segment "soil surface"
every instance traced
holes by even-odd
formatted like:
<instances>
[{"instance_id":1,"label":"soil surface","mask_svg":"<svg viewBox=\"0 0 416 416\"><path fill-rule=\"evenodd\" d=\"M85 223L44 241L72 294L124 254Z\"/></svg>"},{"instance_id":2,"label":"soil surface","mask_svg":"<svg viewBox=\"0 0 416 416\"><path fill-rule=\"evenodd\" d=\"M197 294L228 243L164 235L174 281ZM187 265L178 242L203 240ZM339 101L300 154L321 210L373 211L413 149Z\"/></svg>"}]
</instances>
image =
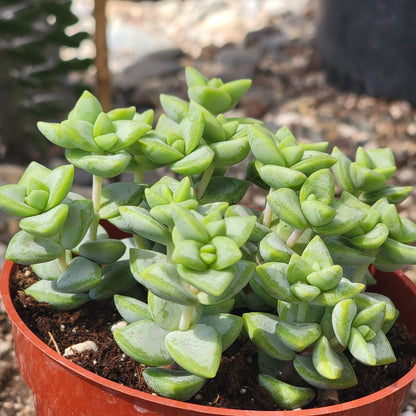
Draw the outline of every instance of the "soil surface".
<instances>
[{"instance_id":1,"label":"soil surface","mask_svg":"<svg viewBox=\"0 0 416 416\"><path fill-rule=\"evenodd\" d=\"M90 302L75 311L67 312L53 310L46 304L40 304L30 296L24 294L23 290L38 279L28 266L21 266L13 276L11 284L11 295L18 313L29 328L41 339L60 354L68 347L84 341L94 341L99 350L80 353L67 358L75 363L106 378L133 388L152 393L142 378L141 374L145 366L126 356L115 343L110 330L111 325L121 319L112 302ZM217 407L258 410L279 410L276 404L256 382L259 371L257 364L257 348L246 338L241 337L228 349L222 359L217 377L207 380L203 388L190 401L195 403ZM367 367L351 359L359 381L356 387L335 392L329 396L327 392L318 390L316 397L308 407L318 407L352 400L375 392L395 382L413 367L416 350L416 344L404 325L396 324L388 334L389 338L398 360L389 366Z\"/></svg>"}]
</instances>

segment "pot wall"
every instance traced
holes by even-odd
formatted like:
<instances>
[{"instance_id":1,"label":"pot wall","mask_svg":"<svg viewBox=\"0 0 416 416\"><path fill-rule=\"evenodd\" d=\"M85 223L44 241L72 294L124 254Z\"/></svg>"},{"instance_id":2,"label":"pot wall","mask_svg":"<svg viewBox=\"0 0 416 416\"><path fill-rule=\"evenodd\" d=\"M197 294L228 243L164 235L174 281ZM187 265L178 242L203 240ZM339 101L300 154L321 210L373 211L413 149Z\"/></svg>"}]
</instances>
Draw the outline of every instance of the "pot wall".
<instances>
[{"instance_id":1,"label":"pot wall","mask_svg":"<svg viewBox=\"0 0 416 416\"><path fill-rule=\"evenodd\" d=\"M0 293L7 312L12 320L17 360L21 373L34 394L37 416L89 416L93 415L108 416L120 415L127 416L199 416L203 415L234 416L287 416L294 415L294 411L250 411L214 408L166 399L125 387L96 375L74 364L40 341L26 326L17 314L12 303L9 292L9 277L14 265L11 261L6 261L2 271L0 283ZM301 412L302 416L332 415L337 416L378 416L382 415L399 416L404 405L412 382L416 377L416 366L412 370L394 384L378 392L357 400L334 406L305 410ZM402 273L376 273L378 283L376 290L389 296L400 309L400 320L407 325L416 338L416 321L414 315L416 300L416 286Z\"/></svg>"}]
</instances>

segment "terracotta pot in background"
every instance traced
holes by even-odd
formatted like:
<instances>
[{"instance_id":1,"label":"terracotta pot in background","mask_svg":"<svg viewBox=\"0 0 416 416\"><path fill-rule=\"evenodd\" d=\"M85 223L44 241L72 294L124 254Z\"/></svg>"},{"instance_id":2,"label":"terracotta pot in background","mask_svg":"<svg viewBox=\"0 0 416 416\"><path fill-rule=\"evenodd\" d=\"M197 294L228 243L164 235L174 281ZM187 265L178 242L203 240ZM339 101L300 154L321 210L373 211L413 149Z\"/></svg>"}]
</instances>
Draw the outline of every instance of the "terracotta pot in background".
<instances>
[{"instance_id":1,"label":"terracotta pot in background","mask_svg":"<svg viewBox=\"0 0 416 416\"><path fill-rule=\"evenodd\" d=\"M203 415L232 416L289 416L293 415L312 416L324 415L345 416L378 416L383 415L398 416L402 410L412 382L416 377L416 366L395 383L371 395L343 404L299 411L251 411L216 408L181 402L156 396L129 388L92 373L64 358L45 344L28 329L15 310L9 293L9 279L15 264L7 260L0 276L0 293L6 310L12 322L17 362L23 377L33 392L37 416L88 416L92 415L109 416L119 415L126 416L199 416ZM377 285L374 290L389 296L400 310L400 321L406 324L416 339L416 322L414 318L416 301L416 285L401 272L391 273L376 272Z\"/></svg>"}]
</instances>

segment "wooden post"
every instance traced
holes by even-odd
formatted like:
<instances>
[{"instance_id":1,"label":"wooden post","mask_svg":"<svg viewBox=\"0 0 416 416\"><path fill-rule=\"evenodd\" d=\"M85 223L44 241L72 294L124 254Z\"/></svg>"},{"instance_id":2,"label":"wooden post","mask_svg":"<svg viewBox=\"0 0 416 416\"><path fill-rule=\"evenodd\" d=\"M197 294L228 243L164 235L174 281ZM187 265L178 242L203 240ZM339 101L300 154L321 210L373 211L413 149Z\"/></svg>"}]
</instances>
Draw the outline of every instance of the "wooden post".
<instances>
[{"instance_id":1,"label":"wooden post","mask_svg":"<svg viewBox=\"0 0 416 416\"><path fill-rule=\"evenodd\" d=\"M106 0L95 0L94 16L95 20L95 35L96 55L95 59L96 73L96 95L103 107L104 111L109 111L112 106L112 97L111 76L108 64L108 56L106 32Z\"/></svg>"}]
</instances>

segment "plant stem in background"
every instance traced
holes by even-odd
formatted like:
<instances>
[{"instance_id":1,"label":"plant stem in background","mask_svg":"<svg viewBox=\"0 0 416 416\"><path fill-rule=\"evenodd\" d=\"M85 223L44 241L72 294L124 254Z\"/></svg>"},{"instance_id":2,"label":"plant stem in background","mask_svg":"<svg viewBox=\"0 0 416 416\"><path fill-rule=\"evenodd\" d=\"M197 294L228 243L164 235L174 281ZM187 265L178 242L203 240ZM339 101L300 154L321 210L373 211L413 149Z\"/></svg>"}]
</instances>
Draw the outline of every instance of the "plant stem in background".
<instances>
[{"instance_id":1,"label":"plant stem in background","mask_svg":"<svg viewBox=\"0 0 416 416\"><path fill-rule=\"evenodd\" d=\"M302 235L305 230L297 229L295 229L289 237L287 241L286 242L287 247L291 248L295 245L298 240Z\"/></svg>"}]
</instances>

